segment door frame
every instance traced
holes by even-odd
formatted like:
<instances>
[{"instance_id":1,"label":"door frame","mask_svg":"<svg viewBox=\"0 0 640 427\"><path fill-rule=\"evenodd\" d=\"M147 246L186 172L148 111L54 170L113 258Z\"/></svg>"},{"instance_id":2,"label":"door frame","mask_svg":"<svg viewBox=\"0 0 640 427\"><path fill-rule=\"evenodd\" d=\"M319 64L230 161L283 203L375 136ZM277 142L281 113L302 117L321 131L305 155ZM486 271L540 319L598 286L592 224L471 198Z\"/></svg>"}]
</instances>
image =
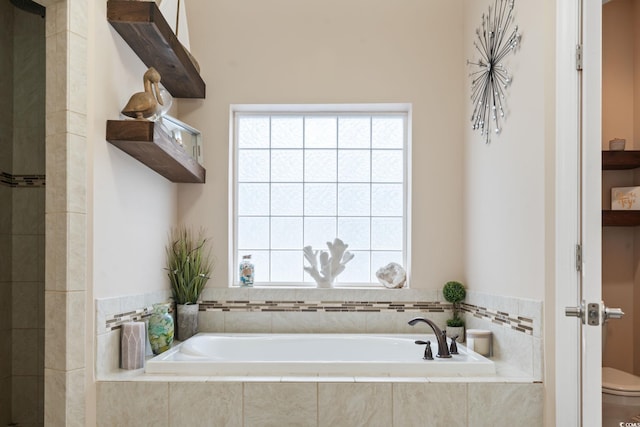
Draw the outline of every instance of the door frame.
<instances>
[{"instance_id":1,"label":"door frame","mask_svg":"<svg viewBox=\"0 0 640 427\"><path fill-rule=\"evenodd\" d=\"M581 301L600 303L601 299L601 62L601 26L602 2L576 0L576 2L560 1L556 4L556 243L555 306L555 425L572 426L599 426L602 420L601 395L601 327L581 326L578 319L565 317L564 307L579 305ZM583 69L580 73L576 68L576 47L582 43ZM576 269L576 244L582 247L581 272ZM580 149L580 138L584 143ZM582 40L580 37L582 20Z\"/></svg>"},{"instance_id":2,"label":"door frame","mask_svg":"<svg viewBox=\"0 0 640 427\"><path fill-rule=\"evenodd\" d=\"M583 82L583 115L582 202L583 222L582 226L583 254L583 279L582 290L585 301L599 304L600 318L600 326L583 326L582 341L582 376L583 426L593 425L600 426L602 422L602 331L602 245L602 83L602 1L583 1L584 5L583 23L584 27L583 48L584 61Z\"/></svg>"}]
</instances>

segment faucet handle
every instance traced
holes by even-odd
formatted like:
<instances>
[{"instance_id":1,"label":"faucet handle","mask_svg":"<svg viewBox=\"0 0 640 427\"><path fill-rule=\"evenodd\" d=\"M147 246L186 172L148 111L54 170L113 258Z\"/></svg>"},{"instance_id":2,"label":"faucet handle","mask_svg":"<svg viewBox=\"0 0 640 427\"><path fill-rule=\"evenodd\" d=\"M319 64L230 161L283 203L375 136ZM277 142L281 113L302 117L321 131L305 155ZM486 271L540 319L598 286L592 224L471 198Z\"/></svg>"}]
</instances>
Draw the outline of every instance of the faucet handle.
<instances>
[{"instance_id":1,"label":"faucet handle","mask_svg":"<svg viewBox=\"0 0 640 427\"><path fill-rule=\"evenodd\" d=\"M458 352L457 345L457 341L458 335L451 337L452 340L450 346L450 353L453 354L459 354Z\"/></svg>"},{"instance_id":2,"label":"faucet handle","mask_svg":"<svg viewBox=\"0 0 640 427\"><path fill-rule=\"evenodd\" d=\"M421 345L426 345L424 354L423 359L426 360L433 360L433 357L431 347L431 342L429 341L416 340L414 344Z\"/></svg>"}]
</instances>

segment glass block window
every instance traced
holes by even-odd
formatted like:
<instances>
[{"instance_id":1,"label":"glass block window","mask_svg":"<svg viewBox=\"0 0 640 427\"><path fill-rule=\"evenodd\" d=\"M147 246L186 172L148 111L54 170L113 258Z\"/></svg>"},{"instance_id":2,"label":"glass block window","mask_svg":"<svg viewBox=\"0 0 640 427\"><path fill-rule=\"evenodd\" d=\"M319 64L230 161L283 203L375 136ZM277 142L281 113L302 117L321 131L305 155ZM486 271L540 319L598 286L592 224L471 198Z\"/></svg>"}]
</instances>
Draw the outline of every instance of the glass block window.
<instances>
[{"instance_id":1,"label":"glass block window","mask_svg":"<svg viewBox=\"0 0 640 427\"><path fill-rule=\"evenodd\" d=\"M304 270L303 246L311 245L316 250L327 250L326 242L338 237L348 244L354 258L347 264L344 272L337 277L336 284L346 286L379 285L375 275L376 270L392 261L406 266L407 220L407 111L376 112L257 112L235 111L234 116L234 258L235 271L234 284L238 283L238 265L244 255L250 254L255 267L255 285L315 285L315 281Z\"/></svg>"}]
</instances>

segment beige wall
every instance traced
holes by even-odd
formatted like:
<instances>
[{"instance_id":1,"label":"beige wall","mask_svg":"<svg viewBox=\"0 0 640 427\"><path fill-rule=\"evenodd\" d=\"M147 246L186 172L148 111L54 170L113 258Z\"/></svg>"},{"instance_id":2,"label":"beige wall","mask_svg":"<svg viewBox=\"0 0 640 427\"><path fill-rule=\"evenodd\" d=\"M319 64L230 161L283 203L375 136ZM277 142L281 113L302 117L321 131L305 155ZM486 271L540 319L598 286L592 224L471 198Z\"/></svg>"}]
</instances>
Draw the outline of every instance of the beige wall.
<instances>
[{"instance_id":1,"label":"beige wall","mask_svg":"<svg viewBox=\"0 0 640 427\"><path fill-rule=\"evenodd\" d=\"M229 104L283 103L413 103L413 111L412 277L411 286L417 288L440 288L445 281L462 278L462 145L461 117L464 62L461 55L462 33L458 31L462 9L461 2L413 0L399 2L384 0L323 1L251 0L228 1L188 0L188 19L191 32L191 50L200 63L207 90L207 99L180 102L180 118L202 131L208 182L203 186L181 185L179 192L179 218L188 223L205 226L215 239L214 250L219 267L210 286L228 287L228 208Z\"/></svg>"},{"instance_id":2,"label":"beige wall","mask_svg":"<svg viewBox=\"0 0 640 427\"><path fill-rule=\"evenodd\" d=\"M524 36L522 49L507 60L515 79L507 94L508 118L503 134L487 147L470 129L466 59L471 58L473 34L490 1L382 0L322 1L188 0L191 50L200 63L207 88L206 100L180 100L179 117L203 132L207 184L174 186L104 141L104 121L115 117L132 92L139 90L144 67L105 20L105 2L92 2L89 53L89 123L92 223L93 292L96 298L127 295L167 288L163 270L165 230L176 220L207 227L215 241L214 250L219 267L210 286L228 286L228 191L229 105L244 103L329 103L406 102L413 103L412 287L438 290L444 281L459 278L475 291L544 300L545 274L553 257L548 241L553 181L548 118L553 116L544 104L552 92L548 58L554 56L553 21L535 2L518 2L516 19Z\"/></svg>"},{"instance_id":3,"label":"beige wall","mask_svg":"<svg viewBox=\"0 0 640 427\"><path fill-rule=\"evenodd\" d=\"M554 360L555 278L555 98L556 0L547 0L543 2L516 2L514 19L522 35L521 47L503 61L513 77L513 81L506 93L506 119L500 135L492 135L491 143L487 145L479 132L473 131L469 120L472 112L469 78L464 80L465 99L463 128L464 132L464 262L465 281L470 290L494 294L544 300L545 315L543 336L544 362L544 425L555 425L555 365ZM474 47L475 31L481 24L481 16L486 13L491 1L466 0L464 4L464 59L478 59Z\"/></svg>"},{"instance_id":4,"label":"beige wall","mask_svg":"<svg viewBox=\"0 0 640 427\"><path fill-rule=\"evenodd\" d=\"M506 91L505 109L506 117L500 135L492 135L490 144L486 144L479 132L471 130L470 80L465 78L464 128L464 259L465 279L469 289L486 293L542 300L545 307L543 339L541 345L544 350L544 425L555 425L555 365L554 361L555 285L555 130L555 98L556 0L547 0L543 2L516 2L514 20L522 34L521 47L503 61L514 80ZM476 29L481 25L481 16L486 14L491 1L466 0L464 4L464 59L478 59L473 43Z\"/></svg>"},{"instance_id":5,"label":"beige wall","mask_svg":"<svg viewBox=\"0 0 640 427\"><path fill-rule=\"evenodd\" d=\"M106 2L95 2L95 21L89 52L93 53L89 61L93 83L89 86L92 112L88 125L93 154L93 266L94 298L139 294L168 288L164 266L165 258L164 247L169 230L176 220L177 186L107 142L105 138L106 119L119 119L119 112L133 93L143 91L142 76L147 68L106 20Z\"/></svg>"},{"instance_id":6,"label":"beige wall","mask_svg":"<svg viewBox=\"0 0 640 427\"><path fill-rule=\"evenodd\" d=\"M633 322L633 335L632 339L634 360L633 373L640 376L640 231L637 227L634 231L635 236L634 247L635 248L633 265L634 267L634 286L633 307L634 311ZM640 84L634 84L634 135L640 135ZM636 30L634 33L634 78L635 82L640 82L640 31ZM640 6L636 0L633 10L633 18L635 23L640 23ZM635 184L640 182L640 171L636 170L634 173ZM634 143L634 149L640 149L640 144ZM634 24L634 29L638 26Z\"/></svg>"},{"instance_id":7,"label":"beige wall","mask_svg":"<svg viewBox=\"0 0 640 427\"><path fill-rule=\"evenodd\" d=\"M603 114L602 123L602 134L603 149L608 151L608 141L614 138L623 138L627 140L627 149L633 149L634 141L634 118L635 114L634 105L634 35L633 0L613 0L603 6L603 59L602 64L603 82L602 105Z\"/></svg>"},{"instance_id":8,"label":"beige wall","mask_svg":"<svg viewBox=\"0 0 640 427\"><path fill-rule=\"evenodd\" d=\"M636 28L640 18L640 6L632 0L614 0L603 6L603 45L602 142L604 150L608 150L608 141L614 137L627 139L627 149L638 149L636 139L640 118L640 66L640 45L637 41L640 35ZM640 293L636 290L640 283L640 274L638 270L640 254L640 233L632 227L605 227L602 233L602 265L603 299L609 307L620 307L626 313L622 319L609 322L606 331L606 345L603 357L603 365L617 368L629 372L634 372L634 362L639 354L634 348L634 342L640 343L640 328L634 327L634 322L639 322L636 312L640 306L638 300ZM633 171L604 171L603 176L603 209L609 209L611 201L610 194L611 187L628 186L638 183ZM640 374L640 362L637 362L635 372Z\"/></svg>"},{"instance_id":9,"label":"beige wall","mask_svg":"<svg viewBox=\"0 0 640 427\"><path fill-rule=\"evenodd\" d=\"M554 21L546 19L545 9L536 2L517 2L515 20L523 36L521 47L515 54L507 56L505 63L513 77L513 82L507 90L506 101L506 120L501 135L493 136L490 144L485 144L479 132L472 132L469 120L464 120L465 160L463 169L465 178L464 226L465 230L465 278L470 289L504 295L544 300L546 258L545 247L545 223L552 217L546 209L545 180L548 173L552 173L553 168L547 169L545 164L547 115L545 109L545 94L549 90L544 79L546 62L554 53L545 51L546 31L553 31ZM477 58L472 42L475 38L474 32L481 24L481 16L493 2L465 1L465 33L464 56L469 59ZM464 118L471 117L471 102L465 102ZM465 100L469 97L469 80L465 79Z\"/></svg>"},{"instance_id":10,"label":"beige wall","mask_svg":"<svg viewBox=\"0 0 640 427\"><path fill-rule=\"evenodd\" d=\"M105 141L105 128L107 119L119 120L119 112L133 93L143 91L142 76L147 68L106 20L106 1L86 1L86 16L79 15L80 5L70 16L71 26L87 26L86 68L87 86L87 207L89 215L87 221L87 275L90 279L87 287L86 338L85 349L88 370L85 385L86 406L85 411L87 425L95 425L95 380L94 376L95 320L94 298L124 297L168 289L168 281L164 270L165 260L164 247L168 232L177 220L177 186ZM70 48L80 52L84 46L74 45ZM73 71L84 70L80 65ZM75 91L84 94L83 88Z\"/></svg>"}]
</instances>

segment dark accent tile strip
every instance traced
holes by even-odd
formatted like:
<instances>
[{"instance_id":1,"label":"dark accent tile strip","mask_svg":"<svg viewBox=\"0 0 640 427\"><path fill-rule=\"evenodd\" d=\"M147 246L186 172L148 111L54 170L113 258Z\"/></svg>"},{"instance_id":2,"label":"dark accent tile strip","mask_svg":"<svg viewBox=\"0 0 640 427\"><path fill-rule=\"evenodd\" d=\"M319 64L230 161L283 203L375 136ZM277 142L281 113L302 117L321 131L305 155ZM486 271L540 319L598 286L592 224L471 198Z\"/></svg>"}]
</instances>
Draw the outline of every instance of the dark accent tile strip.
<instances>
[{"instance_id":1,"label":"dark accent tile strip","mask_svg":"<svg viewBox=\"0 0 640 427\"><path fill-rule=\"evenodd\" d=\"M446 302L432 301L405 301L401 302L379 301L289 301L256 301L240 300L218 301L201 301L199 310L213 312L282 312L293 313L297 312L326 313L402 313L406 312L425 313L442 313L451 309L452 305ZM529 335L533 335L533 319L521 316L514 316L508 313L462 302L460 307L462 311L474 317ZM153 307L145 307L137 310L116 314L106 319L105 326L106 330L116 330L124 323L147 318L151 315Z\"/></svg>"},{"instance_id":2,"label":"dark accent tile strip","mask_svg":"<svg viewBox=\"0 0 640 427\"><path fill-rule=\"evenodd\" d=\"M488 309L485 307L477 306L463 302L461 305L461 310L472 315L477 318L489 321L492 323L506 327L529 335L533 335L533 319L521 316L514 316L502 311Z\"/></svg>"},{"instance_id":3,"label":"dark accent tile strip","mask_svg":"<svg viewBox=\"0 0 640 427\"><path fill-rule=\"evenodd\" d=\"M0 171L0 184L6 186L15 188L18 187L33 188L40 187L44 187L46 183L46 176L34 174L14 175L7 172Z\"/></svg>"},{"instance_id":4,"label":"dark accent tile strip","mask_svg":"<svg viewBox=\"0 0 640 427\"><path fill-rule=\"evenodd\" d=\"M418 301L402 302L358 301L320 301L316 302L292 301L249 301L243 302L232 300L234 301L204 301L200 302L200 311L238 311L242 312L253 311L260 311L265 312L270 311L307 312L311 311L316 312L443 312L451 309L451 304L447 303Z\"/></svg>"},{"instance_id":5,"label":"dark accent tile strip","mask_svg":"<svg viewBox=\"0 0 640 427\"><path fill-rule=\"evenodd\" d=\"M106 330L109 331L120 329L121 325L133 321L138 321L143 320L147 318L152 314L153 310L153 306L148 306L150 307L145 307L124 313L114 315L106 319ZM171 304L169 310L170 313L173 312L173 304Z\"/></svg>"}]
</instances>

